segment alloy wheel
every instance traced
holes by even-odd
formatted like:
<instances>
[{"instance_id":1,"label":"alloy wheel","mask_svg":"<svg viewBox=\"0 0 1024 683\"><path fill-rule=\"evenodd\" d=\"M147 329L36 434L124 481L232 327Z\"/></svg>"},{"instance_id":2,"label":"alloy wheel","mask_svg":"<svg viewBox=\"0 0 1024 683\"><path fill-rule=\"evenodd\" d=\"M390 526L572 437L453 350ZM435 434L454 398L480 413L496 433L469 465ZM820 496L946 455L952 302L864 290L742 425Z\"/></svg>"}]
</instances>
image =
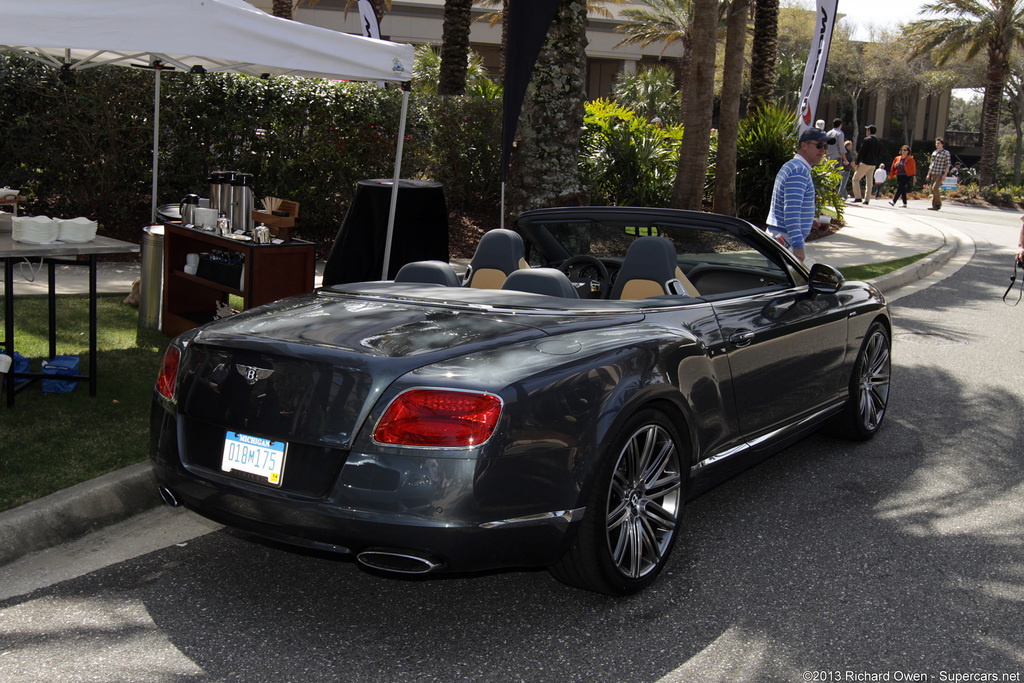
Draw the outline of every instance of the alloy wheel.
<instances>
[{"instance_id":1,"label":"alloy wheel","mask_svg":"<svg viewBox=\"0 0 1024 683\"><path fill-rule=\"evenodd\" d=\"M619 572L628 579L639 579L658 568L670 549L682 503L682 482L678 449L669 432L658 424L647 424L636 431L627 441L620 453L612 475L607 497L606 538L611 559Z\"/></svg>"},{"instance_id":2,"label":"alloy wheel","mask_svg":"<svg viewBox=\"0 0 1024 683\"><path fill-rule=\"evenodd\" d=\"M883 418L887 405L890 382L890 368L891 358L888 338L882 330L875 330L863 349L858 382L858 409L863 428L870 432L877 430Z\"/></svg>"}]
</instances>

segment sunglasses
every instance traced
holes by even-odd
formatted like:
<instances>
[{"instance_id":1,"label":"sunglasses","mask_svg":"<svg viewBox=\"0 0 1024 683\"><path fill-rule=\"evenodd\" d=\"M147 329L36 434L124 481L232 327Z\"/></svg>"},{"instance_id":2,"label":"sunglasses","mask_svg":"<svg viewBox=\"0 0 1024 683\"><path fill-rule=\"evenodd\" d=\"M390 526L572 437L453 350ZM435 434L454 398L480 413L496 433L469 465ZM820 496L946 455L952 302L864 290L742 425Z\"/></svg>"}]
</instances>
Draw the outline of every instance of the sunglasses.
<instances>
[{"instance_id":1,"label":"sunglasses","mask_svg":"<svg viewBox=\"0 0 1024 683\"><path fill-rule=\"evenodd\" d=\"M816 143L816 148L820 150L828 148L827 147L827 143Z\"/></svg>"}]
</instances>

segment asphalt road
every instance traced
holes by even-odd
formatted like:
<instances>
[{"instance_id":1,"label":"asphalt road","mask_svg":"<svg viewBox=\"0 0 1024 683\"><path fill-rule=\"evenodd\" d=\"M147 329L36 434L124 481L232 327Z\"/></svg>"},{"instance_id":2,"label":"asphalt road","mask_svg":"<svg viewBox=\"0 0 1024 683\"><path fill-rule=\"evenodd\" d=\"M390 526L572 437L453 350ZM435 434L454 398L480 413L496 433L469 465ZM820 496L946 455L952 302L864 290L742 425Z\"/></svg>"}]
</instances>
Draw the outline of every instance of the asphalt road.
<instances>
[{"instance_id":1,"label":"asphalt road","mask_svg":"<svg viewBox=\"0 0 1024 683\"><path fill-rule=\"evenodd\" d=\"M666 571L652 588L629 599L614 599L565 588L542 571L419 580L382 579L343 559L278 547L201 521L186 511L158 510L80 541L18 561L0 571L0 680L237 681L1021 681L1024 665L1024 305L1009 309L1000 300L1012 271L1010 254L1020 225L1000 214L990 224L961 221L951 212L949 226L974 237L978 251L957 256L959 270L901 293L895 304L894 383L886 424L875 440L861 445L818 434L710 491L685 508L686 530Z\"/></svg>"}]
</instances>

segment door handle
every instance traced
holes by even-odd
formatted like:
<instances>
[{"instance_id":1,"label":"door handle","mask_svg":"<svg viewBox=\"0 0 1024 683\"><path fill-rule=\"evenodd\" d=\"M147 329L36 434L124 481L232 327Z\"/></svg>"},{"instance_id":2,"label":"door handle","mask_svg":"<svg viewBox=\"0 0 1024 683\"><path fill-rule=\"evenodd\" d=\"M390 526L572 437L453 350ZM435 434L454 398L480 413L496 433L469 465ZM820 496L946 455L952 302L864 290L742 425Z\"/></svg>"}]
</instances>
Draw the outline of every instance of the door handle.
<instances>
[{"instance_id":1,"label":"door handle","mask_svg":"<svg viewBox=\"0 0 1024 683\"><path fill-rule=\"evenodd\" d=\"M745 331L743 332L738 332L731 335L728 339L729 342L735 346L742 347L749 345L754 340L755 334L753 331Z\"/></svg>"}]
</instances>

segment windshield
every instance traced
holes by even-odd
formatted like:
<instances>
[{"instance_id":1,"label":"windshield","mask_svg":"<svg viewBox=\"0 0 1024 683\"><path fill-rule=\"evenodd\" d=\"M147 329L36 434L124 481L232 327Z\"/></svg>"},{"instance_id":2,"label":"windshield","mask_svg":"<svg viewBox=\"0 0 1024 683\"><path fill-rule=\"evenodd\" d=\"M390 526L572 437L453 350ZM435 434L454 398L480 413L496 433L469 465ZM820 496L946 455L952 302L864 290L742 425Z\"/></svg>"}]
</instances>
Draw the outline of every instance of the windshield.
<instances>
[{"instance_id":1,"label":"windshield","mask_svg":"<svg viewBox=\"0 0 1024 683\"><path fill-rule=\"evenodd\" d=\"M771 256L763 252L755 242L711 226L679 225L658 221L643 224L634 219L622 220L614 218L607 220L587 220L545 221L539 226L552 243L530 251L531 266L548 265L559 258L580 255L590 255L600 259L621 262L633 241L642 236L658 236L668 239L675 247L678 263L684 272L699 265L715 265L757 270L775 278L788 280L787 270ZM560 255L552 252L565 252Z\"/></svg>"}]
</instances>

